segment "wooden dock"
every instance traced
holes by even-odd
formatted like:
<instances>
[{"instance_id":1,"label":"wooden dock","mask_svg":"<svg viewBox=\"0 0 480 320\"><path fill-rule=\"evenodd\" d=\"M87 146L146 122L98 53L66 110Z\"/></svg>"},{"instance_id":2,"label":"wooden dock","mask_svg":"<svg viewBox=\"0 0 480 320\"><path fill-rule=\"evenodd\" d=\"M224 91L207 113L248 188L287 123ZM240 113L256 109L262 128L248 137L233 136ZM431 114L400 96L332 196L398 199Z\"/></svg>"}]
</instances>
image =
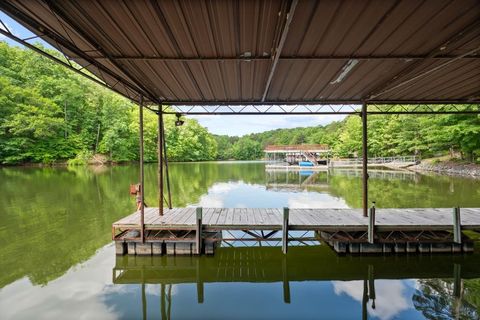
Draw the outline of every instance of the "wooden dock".
<instances>
[{"instance_id":1,"label":"wooden dock","mask_svg":"<svg viewBox=\"0 0 480 320\"><path fill-rule=\"evenodd\" d=\"M158 253L197 253L195 248L199 240L195 238L195 233L200 229L201 239L210 245L204 245L204 250L213 253L212 243L221 241L221 231L237 230L254 235L255 240L264 241L273 240L272 236L281 231L284 251L286 253L289 240L288 231L314 231L315 235L328 243L339 253L406 252L458 252L474 250L470 240L462 234L463 230L480 230L480 208L465 208L457 209L441 208L374 209L374 219L362 216L362 209L322 209L234 208L187 208L165 209L163 217L158 214L158 208L146 208L144 217L145 225L146 243L156 243ZM140 229L140 214L138 211L113 223L112 236L117 243L139 243L139 233L133 232ZM146 251L131 250L119 248L120 253L150 254L152 250L148 244ZM182 249L178 246L174 247L174 243L183 243ZM166 243L167 247L162 249L160 243ZM267 238L263 232L270 231ZM410 249L407 243L411 244Z\"/></svg>"}]
</instances>

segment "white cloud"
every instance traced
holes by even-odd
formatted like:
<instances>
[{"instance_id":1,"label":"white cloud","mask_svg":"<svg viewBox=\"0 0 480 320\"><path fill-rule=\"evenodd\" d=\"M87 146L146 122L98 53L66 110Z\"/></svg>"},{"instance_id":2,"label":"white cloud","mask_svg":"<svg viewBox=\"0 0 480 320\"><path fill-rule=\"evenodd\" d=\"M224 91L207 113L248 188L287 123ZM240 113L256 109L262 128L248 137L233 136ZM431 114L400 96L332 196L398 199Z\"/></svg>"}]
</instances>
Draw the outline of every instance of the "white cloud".
<instances>
[{"instance_id":1,"label":"white cloud","mask_svg":"<svg viewBox=\"0 0 480 320\"><path fill-rule=\"evenodd\" d=\"M295 193L289 196L288 201L288 206L291 208L349 208L344 199L332 197L331 195L326 194L322 194L311 192L303 192L299 193Z\"/></svg>"},{"instance_id":2,"label":"white cloud","mask_svg":"<svg viewBox=\"0 0 480 320\"><path fill-rule=\"evenodd\" d=\"M111 283L112 273L111 269L114 264L115 255L113 251L113 245L108 245L100 250L97 254L85 263L71 269L63 276L50 282L45 286L35 286L25 277L6 286L0 292L0 308L2 315L2 319L66 319L66 314L81 319L118 319L118 314L108 306L101 301L105 292L126 290L126 286L119 286L107 285Z\"/></svg>"},{"instance_id":3,"label":"white cloud","mask_svg":"<svg viewBox=\"0 0 480 320\"><path fill-rule=\"evenodd\" d=\"M375 290L376 294L375 309L372 308L372 301L370 300L368 304L368 311L371 315L379 318L383 320L388 320L396 317L402 311L412 308L411 301L406 297L405 292L407 289L407 284L401 280L375 280ZM333 281L334 292L338 295L345 294L362 303L364 286L363 281Z\"/></svg>"},{"instance_id":4,"label":"white cloud","mask_svg":"<svg viewBox=\"0 0 480 320\"><path fill-rule=\"evenodd\" d=\"M224 200L225 196L233 190L238 188L238 183L216 183L210 187L207 194L202 195L199 202L196 206L199 206L211 208L220 208L224 207Z\"/></svg>"},{"instance_id":5,"label":"white cloud","mask_svg":"<svg viewBox=\"0 0 480 320\"><path fill-rule=\"evenodd\" d=\"M8 31L16 35L16 34L11 26L10 27L7 23L3 22L3 23L4 24L0 23L0 29L4 31ZM5 35L1 34L0 34L0 40L4 40L8 38Z\"/></svg>"},{"instance_id":6,"label":"white cloud","mask_svg":"<svg viewBox=\"0 0 480 320\"><path fill-rule=\"evenodd\" d=\"M207 115L202 115L189 117L199 120L200 124L208 128L211 133L234 136L239 136L251 133L255 133L282 128L289 128L325 125L334 121L340 121L346 117L343 115L260 115L237 115L233 116Z\"/></svg>"}]
</instances>

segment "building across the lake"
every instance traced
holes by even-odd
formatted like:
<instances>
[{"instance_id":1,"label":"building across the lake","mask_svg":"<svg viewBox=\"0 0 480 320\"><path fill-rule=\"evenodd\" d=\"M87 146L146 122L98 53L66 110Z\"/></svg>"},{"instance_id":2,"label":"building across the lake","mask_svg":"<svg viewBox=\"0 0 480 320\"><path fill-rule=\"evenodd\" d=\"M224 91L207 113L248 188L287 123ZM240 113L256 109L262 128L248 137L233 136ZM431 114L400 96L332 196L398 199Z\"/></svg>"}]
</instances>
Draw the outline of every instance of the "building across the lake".
<instances>
[{"instance_id":1,"label":"building across the lake","mask_svg":"<svg viewBox=\"0 0 480 320\"><path fill-rule=\"evenodd\" d=\"M267 145L264 150L266 160L276 162L267 166L271 167L285 166L294 167L328 167L330 150L329 145L323 144L302 144L298 145Z\"/></svg>"}]
</instances>

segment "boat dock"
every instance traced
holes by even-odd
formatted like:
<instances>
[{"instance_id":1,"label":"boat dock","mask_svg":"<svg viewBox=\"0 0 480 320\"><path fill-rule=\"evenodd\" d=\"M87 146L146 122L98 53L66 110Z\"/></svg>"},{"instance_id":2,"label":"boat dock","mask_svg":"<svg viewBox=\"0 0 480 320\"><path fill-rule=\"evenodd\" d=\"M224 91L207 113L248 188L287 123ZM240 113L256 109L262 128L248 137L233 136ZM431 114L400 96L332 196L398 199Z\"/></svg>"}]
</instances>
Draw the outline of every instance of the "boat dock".
<instances>
[{"instance_id":1,"label":"boat dock","mask_svg":"<svg viewBox=\"0 0 480 320\"><path fill-rule=\"evenodd\" d=\"M466 230L480 231L480 208L422 208L386 209L370 208L368 217L362 216L362 209L344 209L234 208L201 208L189 207L183 208L164 209L164 215L159 215L159 208L145 208L144 217L144 242L141 237L141 215L139 211L119 220L112 225L112 238L116 243L117 254L206 254L213 254L218 243L226 240L259 241L277 241L281 243L283 253L287 253L289 242L298 242L315 240L326 242L338 253L364 254L369 253L404 253L469 252L473 251L473 241L461 231ZM289 231L303 231L307 233L299 237L289 235ZM232 233L233 230L241 234ZM247 240L245 234L250 236Z\"/></svg>"}]
</instances>

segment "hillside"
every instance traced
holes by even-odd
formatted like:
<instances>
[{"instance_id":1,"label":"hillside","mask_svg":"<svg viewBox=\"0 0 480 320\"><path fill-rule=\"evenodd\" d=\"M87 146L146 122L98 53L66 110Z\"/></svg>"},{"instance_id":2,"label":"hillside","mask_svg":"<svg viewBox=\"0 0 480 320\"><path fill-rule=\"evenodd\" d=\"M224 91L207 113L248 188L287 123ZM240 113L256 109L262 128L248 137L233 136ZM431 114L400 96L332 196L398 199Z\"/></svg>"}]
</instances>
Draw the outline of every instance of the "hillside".
<instances>
[{"instance_id":1,"label":"hillside","mask_svg":"<svg viewBox=\"0 0 480 320\"><path fill-rule=\"evenodd\" d=\"M53 163L69 161L78 164L84 163L95 154L103 154L110 162L138 161L138 107L127 100L47 59L28 50L10 46L5 42L0 42L0 164ZM263 147L269 144L282 144L321 143L330 145L334 155L344 157L353 156L361 152L361 119L357 116L350 116L340 122L334 122L324 126L274 130L239 137L217 136L211 134L195 120L188 118L183 126L176 128L173 116L167 116L165 125L169 159L173 161L193 161L235 159L240 160L260 159L263 155ZM369 155L374 156L408 155L415 154L424 157L446 154L460 154L466 161L478 161L480 156L480 115L388 115L390 116L369 116ZM145 161L156 161L156 114L145 112Z\"/></svg>"}]
</instances>

